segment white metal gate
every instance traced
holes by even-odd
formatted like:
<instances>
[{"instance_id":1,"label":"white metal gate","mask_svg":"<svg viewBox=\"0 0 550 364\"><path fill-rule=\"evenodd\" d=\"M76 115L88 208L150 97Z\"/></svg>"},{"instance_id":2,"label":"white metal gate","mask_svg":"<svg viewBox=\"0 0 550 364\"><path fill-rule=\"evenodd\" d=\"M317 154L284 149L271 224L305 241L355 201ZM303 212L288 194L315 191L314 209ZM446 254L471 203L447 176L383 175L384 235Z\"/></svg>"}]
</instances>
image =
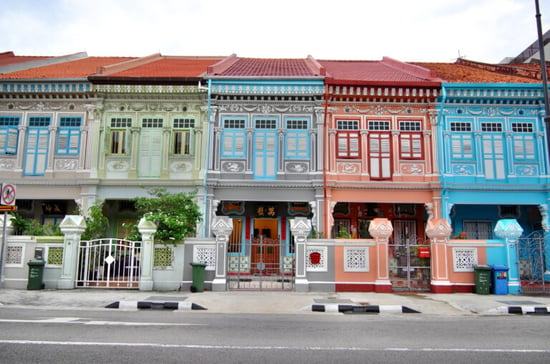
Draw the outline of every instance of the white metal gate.
<instances>
[{"instance_id":1,"label":"white metal gate","mask_svg":"<svg viewBox=\"0 0 550 364\"><path fill-rule=\"evenodd\" d=\"M278 239L272 239L261 237L247 241L244 255L229 255L228 260L237 268L228 273L227 282L227 288L230 290L294 290L294 256L285 254L285 242Z\"/></svg>"},{"instance_id":2,"label":"white metal gate","mask_svg":"<svg viewBox=\"0 0 550 364\"><path fill-rule=\"evenodd\" d=\"M390 280L394 291L430 291L430 262L429 251L430 247L429 243L417 238L416 221L412 220L393 220L394 232L393 241L389 246L389 260Z\"/></svg>"},{"instance_id":3,"label":"white metal gate","mask_svg":"<svg viewBox=\"0 0 550 364\"><path fill-rule=\"evenodd\" d=\"M141 271L140 256L141 246L141 242L110 238L86 241L81 241L79 248L76 286L82 288L118 288L135 289L139 288L139 283Z\"/></svg>"},{"instance_id":4,"label":"white metal gate","mask_svg":"<svg viewBox=\"0 0 550 364\"><path fill-rule=\"evenodd\" d=\"M534 231L534 232L524 237L518 239L518 250L520 277L522 293L550 293L550 283L545 282L545 231Z\"/></svg>"}]
</instances>

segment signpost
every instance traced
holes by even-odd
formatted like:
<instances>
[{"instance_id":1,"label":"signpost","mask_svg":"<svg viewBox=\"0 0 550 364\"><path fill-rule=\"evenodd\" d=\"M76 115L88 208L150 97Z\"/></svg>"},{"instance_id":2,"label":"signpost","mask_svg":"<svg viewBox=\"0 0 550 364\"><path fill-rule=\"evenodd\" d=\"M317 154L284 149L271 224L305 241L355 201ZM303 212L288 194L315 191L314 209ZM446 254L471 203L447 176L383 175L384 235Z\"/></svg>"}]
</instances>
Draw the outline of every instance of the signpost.
<instances>
[{"instance_id":1,"label":"signpost","mask_svg":"<svg viewBox=\"0 0 550 364\"><path fill-rule=\"evenodd\" d=\"M2 241L2 245L0 249L0 288L3 284L3 264L6 247L7 221L8 211L17 211L17 206L15 205L16 199L16 189L14 184L4 183L0 185L0 212L3 212L3 226Z\"/></svg>"}]
</instances>

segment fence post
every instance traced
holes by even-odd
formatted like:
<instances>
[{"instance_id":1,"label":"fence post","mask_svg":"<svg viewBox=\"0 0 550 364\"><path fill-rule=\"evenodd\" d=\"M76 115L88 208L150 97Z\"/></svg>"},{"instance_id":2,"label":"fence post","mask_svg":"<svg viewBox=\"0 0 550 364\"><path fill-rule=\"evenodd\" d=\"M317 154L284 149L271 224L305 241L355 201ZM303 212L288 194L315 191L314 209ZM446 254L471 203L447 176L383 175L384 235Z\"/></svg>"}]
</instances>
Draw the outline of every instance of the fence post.
<instances>
[{"instance_id":1,"label":"fence post","mask_svg":"<svg viewBox=\"0 0 550 364\"><path fill-rule=\"evenodd\" d=\"M431 273L431 291L434 293L453 293L453 286L449 279L449 267L447 247L448 247L448 240L451 234L452 229L448 221L442 218L438 218L434 219L428 219L426 226L425 231L430 240L431 259L430 263Z\"/></svg>"},{"instance_id":2,"label":"fence post","mask_svg":"<svg viewBox=\"0 0 550 364\"><path fill-rule=\"evenodd\" d=\"M521 284L519 274L519 267L517 245L517 239L523 234L523 229L515 219L502 219L497 222L494 231L496 236L501 239L505 240L507 265L508 265L508 292L511 294L517 294L521 293Z\"/></svg>"},{"instance_id":3,"label":"fence post","mask_svg":"<svg viewBox=\"0 0 550 364\"><path fill-rule=\"evenodd\" d=\"M391 221L386 218L374 218L369 225L369 232L376 242L377 264L377 272L374 290L379 293L392 293L392 284L389 278L388 241L393 231L393 227Z\"/></svg>"},{"instance_id":4,"label":"fence post","mask_svg":"<svg viewBox=\"0 0 550 364\"><path fill-rule=\"evenodd\" d=\"M227 260L227 243L230 235L233 229L233 221L231 218L223 216L216 216L213 220L211 227L212 231L216 238L215 276L212 282L212 291L226 291L226 280L227 268L226 264Z\"/></svg>"},{"instance_id":5,"label":"fence post","mask_svg":"<svg viewBox=\"0 0 550 364\"><path fill-rule=\"evenodd\" d=\"M86 223L84 217L76 215L67 215L60 224L60 228L64 236L64 242L62 266L62 270L61 275L57 282L57 289L74 289L75 285L79 250L81 236L86 228Z\"/></svg>"},{"instance_id":6,"label":"fence post","mask_svg":"<svg viewBox=\"0 0 550 364\"><path fill-rule=\"evenodd\" d=\"M154 243L153 234L157 231L157 227L154 223L143 218L140 219L138 226L138 231L142 234L141 258L140 256L141 266L141 273L139 285L139 290L144 291L149 291L153 290L153 275L154 253Z\"/></svg>"},{"instance_id":7,"label":"fence post","mask_svg":"<svg viewBox=\"0 0 550 364\"><path fill-rule=\"evenodd\" d=\"M2 287L4 282L3 267L4 260L6 255L7 247L7 236L13 234L14 230L11 221L11 216L5 212L1 215L2 227L1 229L2 233L2 238L0 244L0 287Z\"/></svg>"},{"instance_id":8,"label":"fence post","mask_svg":"<svg viewBox=\"0 0 550 364\"><path fill-rule=\"evenodd\" d=\"M296 291L305 292L309 291L309 283L307 278L306 265L306 247L307 237L311 230L312 226L311 221L303 217L297 217L293 219L290 219L290 228L295 240L295 283Z\"/></svg>"}]
</instances>

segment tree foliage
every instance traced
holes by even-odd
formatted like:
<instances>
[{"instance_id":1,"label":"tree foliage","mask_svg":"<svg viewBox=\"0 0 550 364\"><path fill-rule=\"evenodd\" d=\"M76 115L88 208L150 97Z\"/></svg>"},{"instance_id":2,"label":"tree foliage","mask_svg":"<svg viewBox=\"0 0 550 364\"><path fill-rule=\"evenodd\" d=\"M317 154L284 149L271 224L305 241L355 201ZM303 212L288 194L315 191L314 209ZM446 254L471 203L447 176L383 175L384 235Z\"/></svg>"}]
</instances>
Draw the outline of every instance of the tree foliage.
<instances>
[{"instance_id":1,"label":"tree foliage","mask_svg":"<svg viewBox=\"0 0 550 364\"><path fill-rule=\"evenodd\" d=\"M89 206L88 213L85 217L86 224L86 228L81 238L84 240L99 239L107 237L109 229L109 220L103 213L103 201L96 201L95 205Z\"/></svg>"},{"instance_id":2,"label":"tree foliage","mask_svg":"<svg viewBox=\"0 0 550 364\"><path fill-rule=\"evenodd\" d=\"M182 192L173 194L168 192L163 188L154 188L147 191L153 197L142 197L134 199L135 206L139 213L143 215L148 221L154 222L157 226L157 230L154 236L154 240L164 243L175 243L183 241L187 237L191 237L196 235L196 225L201 219L201 213L199 207L195 202L196 192L187 194Z\"/></svg>"}]
</instances>

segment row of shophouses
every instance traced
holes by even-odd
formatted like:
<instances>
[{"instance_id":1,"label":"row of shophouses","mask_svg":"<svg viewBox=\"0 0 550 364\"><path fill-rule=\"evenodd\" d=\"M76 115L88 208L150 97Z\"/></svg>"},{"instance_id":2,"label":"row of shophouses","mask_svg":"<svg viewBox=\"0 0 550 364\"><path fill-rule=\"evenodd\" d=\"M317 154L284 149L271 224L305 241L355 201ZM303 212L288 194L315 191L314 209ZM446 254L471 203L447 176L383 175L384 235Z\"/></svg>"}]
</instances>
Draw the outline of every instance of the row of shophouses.
<instances>
[{"instance_id":1,"label":"row of shophouses","mask_svg":"<svg viewBox=\"0 0 550 364\"><path fill-rule=\"evenodd\" d=\"M122 225L139 219L130 199L147 195L147 188L162 187L171 192L194 192L203 214L196 236L186 241L182 260L170 252L167 264L181 275L173 280L178 287L191 284L189 260L207 261L206 286L212 289L257 288L332 291L367 291L430 290L434 292L473 291L475 265L494 264L507 266L510 293L517 293L550 280L550 246L544 238L548 227L549 169L547 128L544 124L544 97L539 68L530 64L494 65L459 59L453 63L407 63L389 58L371 61L318 60L310 56L302 59L265 59L236 57L189 57L154 55L146 57L91 57L84 53L60 57L25 57L8 52L0 54L0 181L17 186L17 214L44 223L59 223L66 217L102 201L113 237L124 238L128 233ZM174 287L157 282L151 288ZM17 265L7 260L5 270ZM29 256L20 248L18 258ZM151 269L157 269L159 259L155 259Z\"/></svg>"}]
</instances>

